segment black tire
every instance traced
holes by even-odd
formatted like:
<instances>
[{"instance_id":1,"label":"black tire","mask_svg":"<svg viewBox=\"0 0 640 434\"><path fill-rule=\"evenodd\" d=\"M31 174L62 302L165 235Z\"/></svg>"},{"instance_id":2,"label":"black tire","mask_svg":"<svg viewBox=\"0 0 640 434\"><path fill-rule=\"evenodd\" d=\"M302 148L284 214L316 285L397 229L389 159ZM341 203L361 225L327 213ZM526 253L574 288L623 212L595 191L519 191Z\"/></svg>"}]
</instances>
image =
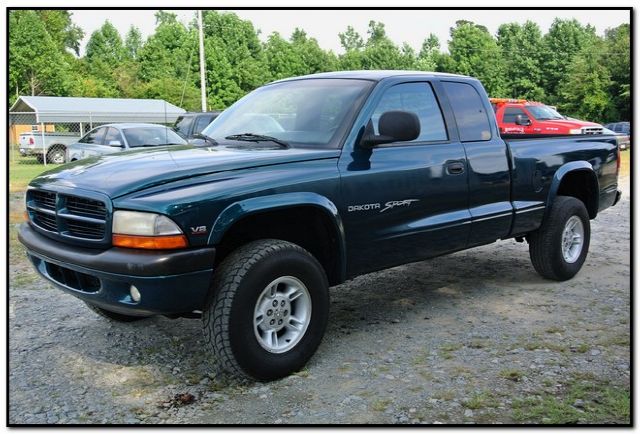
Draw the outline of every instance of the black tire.
<instances>
[{"instance_id":1,"label":"black tire","mask_svg":"<svg viewBox=\"0 0 640 434\"><path fill-rule=\"evenodd\" d=\"M528 236L530 258L535 269L539 274L548 279L562 281L570 279L578 273L584 262L588 252L590 240L590 219L586 208L583 202L573 197L559 196L554 200L548 215L539 229ZM584 235L581 252L574 262L566 262L562 249L563 239L563 232L567 223L572 216L577 216L582 222Z\"/></svg>"},{"instance_id":2,"label":"black tire","mask_svg":"<svg viewBox=\"0 0 640 434\"><path fill-rule=\"evenodd\" d=\"M39 164L43 164L44 163L44 159L43 155L36 155L36 159Z\"/></svg>"},{"instance_id":3,"label":"black tire","mask_svg":"<svg viewBox=\"0 0 640 434\"><path fill-rule=\"evenodd\" d=\"M62 145L52 145L47 154L47 163L54 164L62 164L66 162L66 147Z\"/></svg>"},{"instance_id":4,"label":"black tire","mask_svg":"<svg viewBox=\"0 0 640 434\"><path fill-rule=\"evenodd\" d=\"M219 266L212 281L211 296L203 313L203 330L207 348L213 353L217 373L240 380L250 379L269 381L281 378L302 368L315 352L321 341L328 321L329 301L328 281L322 266L311 254L298 245L281 240L267 239L248 243L230 254ZM270 352L260 344L254 330L254 311L260 296L268 285L283 276L291 276L303 283L308 291L312 307L308 326L300 339L293 347L282 353Z\"/></svg>"},{"instance_id":5,"label":"black tire","mask_svg":"<svg viewBox=\"0 0 640 434\"><path fill-rule=\"evenodd\" d=\"M89 309L101 316L111 321L118 322L123 322L125 323L138 321L149 317L144 316L131 316L109 311L101 308L88 302L85 302Z\"/></svg>"}]
</instances>

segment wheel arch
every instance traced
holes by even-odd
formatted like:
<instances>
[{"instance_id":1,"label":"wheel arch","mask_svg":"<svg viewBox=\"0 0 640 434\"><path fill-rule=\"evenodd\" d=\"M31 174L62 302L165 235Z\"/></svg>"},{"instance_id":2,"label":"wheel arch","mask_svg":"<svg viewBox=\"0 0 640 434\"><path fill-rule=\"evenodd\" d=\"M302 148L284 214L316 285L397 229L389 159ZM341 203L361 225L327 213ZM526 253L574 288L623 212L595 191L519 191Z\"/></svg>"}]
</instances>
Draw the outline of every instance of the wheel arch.
<instances>
[{"instance_id":1,"label":"wheel arch","mask_svg":"<svg viewBox=\"0 0 640 434\"><path fill-rule=\"evenodd\" d=\"M549 208L557 196L561 195L574 197L582 201L587 209L590 219L594 219L597 215L599 206L599 183L598 178L591 164L585 161L573 161L562 166L555 172L547 200L547 210L545 213L545 218L547 217Z\"/></svg>"},{"instance_id":2,"label":"wheel arch","mask_svg":"<svg viewBox=\"0 0 640 434\"><path fill-rule=\"evenodd\" d=\"M277 238L296 243L312 253L322 264L331 285L343 282L346 278L346 248L343 222L334 203L324 196L310 192L294 192L251 198L232 203L221 212L213 224L208 240L208 244L218 246L220 261L233 249L245 242L261 238Z\"/></svg>"}]
</instances>

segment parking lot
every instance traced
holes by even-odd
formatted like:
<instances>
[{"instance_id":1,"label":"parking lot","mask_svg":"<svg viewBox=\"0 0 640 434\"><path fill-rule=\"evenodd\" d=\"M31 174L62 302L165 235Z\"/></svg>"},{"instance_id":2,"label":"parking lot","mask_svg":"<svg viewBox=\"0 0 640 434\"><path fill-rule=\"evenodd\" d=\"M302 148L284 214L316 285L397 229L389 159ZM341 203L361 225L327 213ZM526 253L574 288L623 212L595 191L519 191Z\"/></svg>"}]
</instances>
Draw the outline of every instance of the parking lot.
<instances>
[{"instance_id":1,"label":"parking lot","mask_svg":"<svg viewBox=\"0 0 640 434\"><path fill-rule=\"evenodd\" d=\"M198 320L153 318L130 324L112 324L88 310L81 302L45 283L32 271L16 238L16 228L22 217L22 193L12 193L10 215L10 355L9 423L356 423L630 423L630 205L628 156L622 181L623 200L593 221L590 252L582 272L568 282L543 281L530 264L527 246L511 240L364 276L331 289L332 307L328 331L319 350L304 370L275 383L224 384L212 377Z\"/></svg>"}]
</instances>

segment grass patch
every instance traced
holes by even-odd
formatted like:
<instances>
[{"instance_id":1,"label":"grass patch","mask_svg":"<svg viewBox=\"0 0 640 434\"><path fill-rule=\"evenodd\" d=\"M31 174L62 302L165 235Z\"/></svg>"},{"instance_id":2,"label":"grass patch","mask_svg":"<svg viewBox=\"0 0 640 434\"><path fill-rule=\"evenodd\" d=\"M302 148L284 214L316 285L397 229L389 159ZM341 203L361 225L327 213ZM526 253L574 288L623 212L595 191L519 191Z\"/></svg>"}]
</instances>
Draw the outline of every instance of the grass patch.
<instances>
[{"instance_id":1,"label":"grass patch","mask_svg":"<svg viewBox=\"0 0 640 434\"><path fill-rule=\"evenodd\" d=\"M464 406L470 409L475 410L483 408L493 408L498 407L499 403L492 392L488 391L482 391L484 392L477 393L469 399L463 402Z\"/></svg>"},{"instance_id":2,"label":"grass patch","mask_svg":"<svg viewBox=\"0 0 640 434\"><path fill-rule=\"evenodd\" d=\"M440 355L445 359L449 359L453 358L453 354L452 353L462 348L462 344L455 344L451 343L449 344L445 344L440 347Z\"/></svg>"},{"instance_id":3,"label":"grass patch","mask_svg":"<svg viewBox=\"0 0 640 434\"><path fill-rule=\"evenodd\" d=\"M392 401L389 399L381 399L374 401L372 404L372 408L373 410L381 412L386 410L391 403Z\"/></svg>"},{"instance_id":4,"label":"grass patch","mask_svg":"<svg viewBox=\"0 0 640 434\"><path fill-rule=\"evenodd\" d=\"M589 347L589 345L585 343L580 343L575 349L576 352L581 353L585 353L588 351Z\"/></svg>"},{"instance_id":5,"label":"grass patch","mask_svg":"<svg viewBox=\"0 0 640 434\"><path fill-rule=\"evenodd\" d=\"M294 375L304 378L308 378L310 376L310 372L307 368L303 368L303 369L295 373Z\"/></svg>"},{"instance_id":6,"label":"grass patch","mask_svg":"<svg viewBox=\"0 0 640 434\"><path fill-rule=\"evenodd\" d=\"M514 369L505 369L501 371L500 370L499 375L500 377L511 381L518 382L524 377L524 373L521 371Z\"/></svg>"},{"instance_id":7,"label":"grass patch","mask_svg":"<svg viewBox=\"0 0 640 434\"><path fill-rule=\"evenodd\" d=\"M420 375L424 380L429 381L433 379L433 375L430 371L424 370L420 370L419 372L418 370L418 375Z\"/></svg>"},{"instance_id":8,"label":"grass patch","mask_svg":"<svg viewBox=\"0 0 640 434\"><path fill-rule=\"evenodd\" d=\"M447 390L441 390L434 392L433 397L436 399L444 401L450 401L454 399L455 397L455 392L452 390Z\"/></svg>"},{"instance_id":9,"label":"grass patch","mask_svg":"<svg viewBox=\"0 0 640 434\"><path fill-rule=\"evenodd\" d=\"M47 164L46 168L43 164L34 164L30 161L21 161L9 164L9 191L12 193L26 190L27 186L32 179L44 172L60 166L61 165Z\"/></svg>"},{"instance_id":10,"label":"grass patch","mask_svg":"<svg viewBox=\"0 0 640 434\"><path fill-rule=\"evenodd\" d=\"M485 339L474 339L469 343L466 345L470 348L477 349L485 348L489 345L489 341Z\"/></svg>"},{"instance_id":11,"label":"grass patch","mask_svg":"<svg viewBox=\"0 0 640 434\"><path fill-rule=\"evenodd\" d=\"M630 347L630 336L627 334L624 335L619 335L607 337L599 340L597 345L606 346L615 346Z\"/></svg>"},{"instance_id":12,"label":"grass patch","mask_svg":"<svg viewBox=\"0 0 640 434\"><path fill-rule=\"evenodd\" d=\"M551 334L558 333L562 333L564 330L562 328L555 326L554 326L547 328L545 331L545 333Z\"/></svg>"},{"instance_id":13,"label":"grass patch","mask_svg":"<svg viewBox=\"0 0 640 434\"><path fill-rule=\"evenodd\" d=\"M565 393L559 397L548 393L514 401L512 405L513 411L512 415L513 419L519 422L526 422L548 424L567 424L590 423L617 424L628 424L630 420L630 395L627 389L605 385L601 383L585 382L567 384Z\"/></svg>"}]
</instances>

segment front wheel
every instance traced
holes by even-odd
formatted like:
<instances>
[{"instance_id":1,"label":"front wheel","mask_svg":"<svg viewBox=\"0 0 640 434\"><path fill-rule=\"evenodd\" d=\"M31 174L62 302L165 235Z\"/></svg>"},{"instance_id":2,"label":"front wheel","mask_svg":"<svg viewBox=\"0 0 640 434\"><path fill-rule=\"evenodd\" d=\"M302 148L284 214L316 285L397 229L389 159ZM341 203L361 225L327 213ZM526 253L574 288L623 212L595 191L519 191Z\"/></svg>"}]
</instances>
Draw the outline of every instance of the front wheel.
<instances>
[{"instance_id":1,"label":"front wheel","mask_svg":"<svg viewBox=\"0 0 640 434\"><path fill-rule=\"evenodd\" d=\"M561 281L567 280L575 276L581 268L586 258L590 242L590 222L588 213L583 202L573 197L563 196L558 196L554 201L547 217L539 229L528 236L530 257L534 267L539 274L546 278Z\"/></svg>"},{"instance_id":2,"label":"front wheel","mask_svg":"<svg viewBox=\"0 0 640 434\"><path fill-rule=\"evenodd\" d=\"M208 348L213 353L218 370L234 377L269 381L283 377L302 368L314 353L320 343L327 325L329 306L328 283L323 268L311 254L299 246L282 240L258 240L239 248L221 263L214 277L212 285L212 297L203 314L203 329Z\"/></svg>"}]
</instances>

